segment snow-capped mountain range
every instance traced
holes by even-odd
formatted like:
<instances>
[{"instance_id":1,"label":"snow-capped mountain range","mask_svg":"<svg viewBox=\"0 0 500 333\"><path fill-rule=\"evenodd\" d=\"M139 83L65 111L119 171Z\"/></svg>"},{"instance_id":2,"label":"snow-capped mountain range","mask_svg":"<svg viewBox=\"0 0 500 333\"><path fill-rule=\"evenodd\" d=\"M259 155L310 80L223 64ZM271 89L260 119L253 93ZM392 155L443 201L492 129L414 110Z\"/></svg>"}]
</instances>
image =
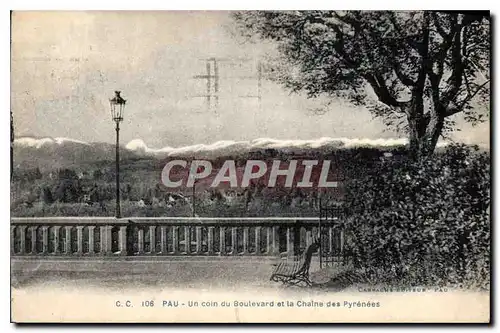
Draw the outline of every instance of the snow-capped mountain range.
<instances>
[{"instance_id":1,"label":"snow-capped mountain range","mask_svg":"<svg viewBox=\"0 0 500 333\"><path fill-rule=\"evenodd\" d=\"M60 137L52 138L39 138L25 137L21 137L14 140L14 144L23 147L31 147L40 148L44 145L50 145L54 144L61 145L68 142L76 143L85 145L89 145L89 143L78 140Z\"/></svg>"},{"instance_id":2,"label":"snow-capped mountain range","mask_svg":"<svg viewBox=\"0 0 500 333\"><path fill-rule=\"evenodd\" d=\"M315 140L283 140L267 138L261 138L249 141L235 141L229 140L219 141L209 144L199 144L181 147L171 147L169 146L157 149L148 147L142 139L135 139L127 143L124 147L127 150L153 156L183 156L196 154L223 155L227 153L242 152L264 149L283 149L287 150L300 149L308 149L329 148L336 149L360 147L389 147L405 145L408 140L403 138L389 139L360 139L338 138L323 137ZM77 144L89 146L97 144L68 138L57 137L55 138L43 138L21 137L15 139L14 144L19 147L42 148L42 147L59 146L67 144Z\"/></svg>"},{"instance_id":3,"label":"snow-capped mountain range","mask_svg":"<svg viewBox=\"0 0 500 333\"><path fill-rule=\"evenodd\" d=\"M244 154L249 152L270 149L279 150L283 152L303 152L311 150L330 151L340 149L347 149L359 147L367 147L383 149L405 145L408 140L399 138L395 139L357 139L324 137L319 139L309 140L282 140L267 138L261 138L249 141L219 141L209 144L199 144L181 147L164 147L159 149L151 148L141 139L135 139L122 146L121 153L121 159L136 158L157 158L178 157L215 158L224 156ZM63 137L49 138L18 137L14 141L14 165L21 167L31 167L50 168L102 161L110 161L115 159L114 145L110 143L90 143ZM444 146L447 143L439 143Z\"/></svg>"}]
</instances>

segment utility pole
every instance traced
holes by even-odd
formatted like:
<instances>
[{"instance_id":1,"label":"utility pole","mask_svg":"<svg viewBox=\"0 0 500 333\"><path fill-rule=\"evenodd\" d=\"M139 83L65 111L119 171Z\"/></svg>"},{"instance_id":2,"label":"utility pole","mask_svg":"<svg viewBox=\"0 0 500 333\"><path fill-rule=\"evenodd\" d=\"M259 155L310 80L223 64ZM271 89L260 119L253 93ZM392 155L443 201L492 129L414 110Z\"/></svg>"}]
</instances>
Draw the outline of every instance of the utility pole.
<instances>
[{"instance_id":1,"label":"utility pole","mask_svg":"<svg viewBox=\"0 0 500 333\"><path fill-rule=\"evenodd\" d=\"M217 112L219 106L220 94L220 64L229 64L229 65L249 63L255 60L248 58L235 58L237 59L220 58L210 57L212 58L199 59L205 61L206 72L207 73L193 76L194 79L202 80L206 80L206 94L195 95L192 97L200 97L205 99L207 112L213 110ZM227 78L232 78L240 80L257 80L257 89L256 93L245 94L236 96L239 98L254 98L258 99L259 109L261 108L262 100L262 86L263 70L261 62L257 61L256 75L241 75L227 76Z\"/></svg>"},{"instance_id":2,"label":"utility pole","mask_svg":"<svg viewBox=\"0 0 500 333\"><path fill-rule=\"evenodd\" d=\"M198 97L205 98L207 111L211 111L212 107L212 100L214 103L214 108L216 112L218 107L219 101L219 90L220 84L218 60L215 58L209 58L205 60L206 74L202 74L193 76L194 79L206 80L206 94L196 95L193 97Z\"/></svg>"},{"instance_id":3,"label":"utility pole","mask_svg":"<svg viewBox=\"0 0 500 333\"><path fill-rule=\"evenodd\" d=\"M262 101L262 65L260 61L257 64L257 75L244 76L240 76L237 78L242 79L258 80L257 81L257 90L256 94L239 95L238 97L243 98L255 98L259 101L258 102L259 109L261 109Z\"/></svg>"}]
</instances>

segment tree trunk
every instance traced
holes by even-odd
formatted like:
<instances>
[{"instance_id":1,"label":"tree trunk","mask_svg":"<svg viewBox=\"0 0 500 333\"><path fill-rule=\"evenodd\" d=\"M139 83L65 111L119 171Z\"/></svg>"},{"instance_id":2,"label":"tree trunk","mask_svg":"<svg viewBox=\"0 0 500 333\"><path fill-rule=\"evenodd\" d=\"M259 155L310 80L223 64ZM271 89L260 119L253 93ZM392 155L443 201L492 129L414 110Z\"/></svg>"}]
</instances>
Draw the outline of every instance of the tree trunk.
<instances>
[{"instance_id":1,"label":"tree trunk","mask_svg":"<svg viewBox=\"0 0 500 333\"><path fill-rule=\"evenodd\" d=\"M426 156L432 155L436 147L439 137L441 136L444 124L444 118L439 115L431 115L431 118L427 126L426 131L423 142L424 142L424 151Z\"/></svg>"},{"instance_id":2,"label":"tree trunk","mask_svg":"<svg viewBox=\"0 0 500 333\"><path fill-rule=\"evenodd\" d=\"M409 133L409 143L410 157L416 160L425 159L433 154L442 131L444 123L444 118L436 114L425 114L419 117L419 113L414 110L410 110L407 114Z\"/></svg>"},{"instance_id":3,"label":"tree trunk","mask_svg":"<svg viewBox=\"0 0 500 333\"><path fill-rule=\"evenodd\" d=\"M427 74L432 68L432 63L429 59L430 18L430 14L426 12L424 15L424 23L423 27L421 48L419 52L421 55L421 64L418 78L412 90L412 97L411 102L406 111L409 130L410 156L417 161L428 157L433 153L442 130L443 121L439 119L437 111L432 109L425 113L426 106L425 101L425 93Z\"/></svg>"}]
</instances>

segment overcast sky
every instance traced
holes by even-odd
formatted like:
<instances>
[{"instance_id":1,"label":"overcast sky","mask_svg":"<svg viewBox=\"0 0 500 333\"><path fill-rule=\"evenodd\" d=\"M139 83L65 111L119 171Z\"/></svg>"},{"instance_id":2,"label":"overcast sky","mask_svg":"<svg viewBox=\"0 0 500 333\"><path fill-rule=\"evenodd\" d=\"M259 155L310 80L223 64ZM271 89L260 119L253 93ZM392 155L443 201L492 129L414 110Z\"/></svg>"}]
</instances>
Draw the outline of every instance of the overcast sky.
<instances>
[{"instance_id":1,"label":"overcast sky","mask_svg":"<svg viewBox=\"0 0 500 333\"><path fill-rule=\"evenodd\" d=\"M16 136L65 137L92 142L98 141L113 142L115 134L110 116L108 99L112 97L115 90L121 90L124 98L128 100L121 132L122 143L141 138L149 147L180 146L224 140L250 140L262 137L281 139L313 139L323 137L376 138L399 137L396 133L384 132L384 126L363 108L355 108L342 101L334 101L328 108L328 112L318 115L314 110L325 109L325 101L309 100L301 96L291 95L280 87L264 81L261 88L262 98L260 107L256 98L237 97L243 95L256 95L258 91L257 80L244 77L257 75L256 61L269 49L269 45L247 45L231 36L228 12L17 12L13 14L12 31L12 103ZM205 98L195 96L206 93L206 81L192 77L206 73L206 59L210 57L224 58L219 64L220 92L219 108L207 110ZM462 131L455 136L462 141L484 144L489 141L489 123L476 128L462 125Z\"/></svg>"}]
</instances>

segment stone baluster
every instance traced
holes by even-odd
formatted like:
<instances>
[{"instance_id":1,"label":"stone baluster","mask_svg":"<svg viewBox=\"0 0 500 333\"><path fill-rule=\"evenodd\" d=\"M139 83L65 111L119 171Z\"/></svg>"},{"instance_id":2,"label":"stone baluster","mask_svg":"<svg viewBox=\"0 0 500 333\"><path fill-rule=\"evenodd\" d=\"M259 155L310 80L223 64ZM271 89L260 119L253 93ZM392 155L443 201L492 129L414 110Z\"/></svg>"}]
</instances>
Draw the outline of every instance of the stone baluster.
<instances>
[{"instance_id":1,"label":"stone baluster","mask_svg":"<svg viewBox=\"0 0 500 333\"><path fill-rule=\"evenodd\" d=\"M179 252L179 227L177 226L173 226L172 229L172 235L173 249L173 253L176 254Z\"/></svg>"},{"instance_id":2,"label":"stone baluster","mask_svg":"<svg viewBox=\"0 0 500 333\"><path fill-rule=\"evenodd\" d=\"M226 239L225 230L226 228L221 226L219 230L219 240L220 246L219 244L220 249L219 253L223 256L226 252Z\"/></svg>"},{"instance_id":3,"label":"stone baluster","mask_svg":"<svg viewBox=\"0 0 500 333\"><path fill-rule=\"evenodd\" d=\"M37 253L37 246L36 248L37 242L37 226L32 226L30 227L31 235L31 253L32 255L36 255Z\"/></svg>"},{"instance_id":4,"label":"stone baluster","mask_svg":"<svg viewBox=\"0 0 500 333\"><path fill-rule=\"evenodd\" d=\"M197 226L196 229L196 254L201 254L202 250L202 228L199 226Z\"/></svg>"},{"instance_id":5,"label":"stone baluster","mask_svg":"<svg viewBox=\"0 0 500 333\"><path fill-rule=\"evenodd\" d=\"M81 256L82 254L83 256L83 226L77 226L77 254Z\"/></svg>"},{"instance_id":6,"label":"stone baluster","mask_svg":"<svg viewBox=\"0 0 500 333\"><path fill-rule=\"evenodd\" d=\"M144 253L144 230L142 226L139 226L138 229L138 253L139 255L143 255Z\"/></svg>"},{"instance_id":7,"label":"stone baluster","mask_svg":"<svg viewBox=\"0 0 500 333\"><path fill-rule=\"evenodd\" d=\"M271 227L267 227L267 249L266 253L269 255L277 255L279 254L279 250L278 237L279 227L277 226L273 226Z\"/></svg>"},{"instance_id":8,"label":"stone baluster","mask_svg":"<svg viewBox=\"0 0 500 333\"><path fill-rule=\"evenodd\" d=\"M25 254L26 250L26 230L27 226L23 226L25 225L19 227L20 231L20 250L19 254Z\"/></svg>"},{"instance_id":9,"label":"stone baluster","mask_svg":"<svg viewBox=\"0 0 500 333\"><path fill-rule=\"evenodd\" d=\"M214 252L214 228L213 226L209 226L207 232L207 251L209 255L212 255Z\"/></svg>"},{"instance_id":10,"label":"stone baluster","mask_svg":"<svg viewBox=\"0 0 500 333\"><path fill-rule=\"evenodd\" d=\"M292 227L287 227L286 230L287 248L287 257L292 257L294 254L294 228Z\"/></svg>"},{"instance_id":11,"label":"stone baluster","mask_svg":"<svg viewBox=\"0 0 500 333\"><path fill-rule=\"evenodd\" d=\"M54 226L53 230L54 234L54 254L56 255L63 251L59 248L60 246L59 242L59 238L60 236L59 231L61 227L59 226Z\"/></svg>"},{"instance_id":12,"label":"stone baluster","mask_svg":"<svg viewBox=\"0 0 500 333\"><path fill-rule=\"evenodd\" d=\"M66 226L65 229L65 251L63 251L67 254L71 254L72 253L71 244L71 231L72 227L70 226Z\"/></svg>"},{"instance_id":13,"label":"stone baluster","mask_svg":"<svg viewBox=\"0 0 500 333\"><path fill-rule=\"evenodd\" d=\"M100 251L99 251L101 255L105 255L108 254L109 249L108 249L107 230L107 226L100 226Z\"/></svg>"},{"instance_id":14,"label":"stone baluster","mask_svg":"<svg viewBox=\"0 0 500 333\"><path fill-rule=\"evenodd\" d=\"M261 252L261 228L262 227L258 226L255 229L255 254L259 255Z\"/></svg>"},{"instance_id":15,"label":"stone baluster","mask_svg":"<svg viewBox=\"0 0 500 333\"><path fill-rule=\"evenodd\" d=\"M127 226L120 226L119 233L119 247L120 255L122 256L126 256L128 251L127 246Z\"/></svg>"},{"instance_id":16,"label":"stone baluster","mask_svg":"<svg viewBox=\"0 0 500 333\"><path fill-rule=\"evenodd\" d=\"M273 253L273 227L266 226L266 249L265 253L268 255L272 255Z\"/></svg>"},{"instance_id":17,"label":"stone baluster","mask_svg":"<svg viewBox=\"0 0 500 333\"><path fill-rule=\"evenodd\" d=\"M243 254L248 254L249 240L249 227L243 227Z\"/></svg>"},{"instance_id":18,"label":"stone baluster","mask_svg":"<svg viewBox=\"0 0 500 333\"><path fill-rule=\"evenodd\" d=\"M112 232L113 226L111 225L106 225L104 231L105 229L106 238L105 236L106 242L106 254L108 255L113 253L112 241L113 241L112 236Z\"/></svg>"},{"instance_id":19,"label":"stone baluster","mask_svg":"<svg viewBox=\"0 0 500 333\"><path fill-rule=\"evenodd\" d=\"M238 253L237 246L237 227L231 227L231 234L232 248L230 254L235 255Z\"/></svg>"},{"instance_id":20,"label":"stone baluster","mask_svg":"<svg viewBox=\"0 0 500 333\"><path fill-rule=\"evenodd\" d=\"M16 240L15 237L16 226L11 225L10 232L10 247L11 247L10 251L11 255L15 255L16 254L15 247Z\"/></svg>"},{"instance_id":21,"label":"stone baluster","mask_svg":"<svg viewBox=\"0 0 500 333\"><path fill-rule=\"evenodd\" d=\"M184 232L185 250L185 254L190 254L191 252L191 231L189 226L185 226L184 228Z\"/></svg>"},{"instance_id":22,"label":"stone baluster","mask_svg":"<svg viewBox=\"0 0 500 333\"><path fill-rule=\"evenodd\" d=\"M48 247L49 243L48 226L42 226L42 254L46 255L47 253L48 255Z\"/></svg>"},{"instance_id":23,"label":"stone baluster","mask_svg":"<svg viewBox=\"0 0 500 333\"><path fill-rule=\"evenodd\" d=\"M88 239L89 243L88 248L89 246L89 254L94 254L95 252L94 235L95 225L94 227L93 225L88 227L89 238Z\"/></svg>"},{"instance_id":24,"label":"stone baluster","mask_svg":"<svg viewBox=\"0 0 500 333\"><path fill-rule=\"evenodd\" d=\"M149 253L151 254L155 254L156 252L156 239L155 235L156 231L156 226L149 226L149 233L150 249Z\"/></svg>"},{"instance_id":25,"label":"stone baluster","mask_svg":"<svg viewBox=\"0 0 500 333\"><path fill-rule=\"evenodd\" d=\"M177 253L178 251L178 240L177 227L173 226L169 226L168 229L168 233L172 234L171 235L172 249L173 250L168 252L170 253Z\"/></svg>"},{"instance_id":26,"label":"stone baluster","mask_svg":"<svg viewBox=\"0 0 500 333\"><path fill-rule=\"evenodd\" d=\"M163 255L167 254L167 227L165 226L161 226L160 229L160 250Z\"/></svg>"},{"instance_id":27,"label":"stone baluster","mask_svg":"<svg viewBox=\"0 0 500 333\"><path fill-rule=\"evenodd\" d=\"M106 253L106 238L105 227L103 226L98 226L99 230L99 238L100 236L99 245L99 251L98 251L100 255L105 255Z\"/></svg>"}]
</instances>

